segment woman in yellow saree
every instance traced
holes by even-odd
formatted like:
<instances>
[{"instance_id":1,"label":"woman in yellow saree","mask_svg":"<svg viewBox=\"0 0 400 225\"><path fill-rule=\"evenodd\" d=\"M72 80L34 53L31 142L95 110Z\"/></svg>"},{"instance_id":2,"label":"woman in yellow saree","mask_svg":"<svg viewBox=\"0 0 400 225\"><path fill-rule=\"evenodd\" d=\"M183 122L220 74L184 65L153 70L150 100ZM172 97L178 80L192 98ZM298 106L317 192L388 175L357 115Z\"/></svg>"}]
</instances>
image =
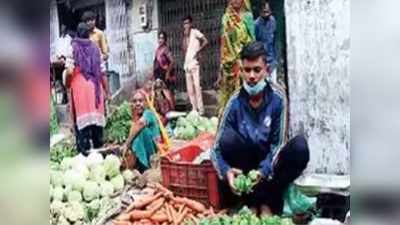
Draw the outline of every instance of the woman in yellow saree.
<instances>
[{"instance_id":1,"label":"woman in yellow saree","mask_svg":"<svg viewBox=\"0 0 400 225\"><path fill-rule=\"evenodd\" d=\"M225 13L222 18L221 54L221 73L219 79L220 86L219 93L219 109L220 115L233 92L241 86L240 79L241 65L240 58L240 54L243 46L255 40L255 29L251 7L250 0L230 0L226 9Z\"/></svg>"}]
</instances>

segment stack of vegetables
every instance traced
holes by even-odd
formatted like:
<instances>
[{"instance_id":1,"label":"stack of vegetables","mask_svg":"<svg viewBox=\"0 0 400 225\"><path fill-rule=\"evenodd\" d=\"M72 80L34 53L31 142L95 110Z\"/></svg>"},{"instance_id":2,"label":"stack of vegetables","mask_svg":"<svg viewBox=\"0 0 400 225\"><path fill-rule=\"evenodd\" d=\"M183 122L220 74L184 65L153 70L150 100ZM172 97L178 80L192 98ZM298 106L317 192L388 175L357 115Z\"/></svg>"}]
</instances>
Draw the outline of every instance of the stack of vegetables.
<instances>
[{"instance_id":1,"label":"stack of vegetables","mask_svg":"<svg viewBox=\"0 0 400 225\"><path fill-rule=\"evenodd\" d=\"M76 156L78 153L73 142L69 140L68 140L61 142L50 148L50 167L53 168L57 168L64 158L70 158Z\"/></svg>"},{"instance_id":2,"label":"stack of vegetables","mask_svg":"<svg viewBox=\"0 0 400 225\"><path fill-rule=\"evenodd\" d=\"M92 153L87 157L79 155L72 158L68 157L63 159L57 167L53 166L50 176L50 223L59 225L78 224L92 224L99 217L115 207L119 202L112 198L122 192L125 183L131 179L133 175L131 171L120 172L121 163L118 157L114 155L109 155L104 159L102 155L98 153Z\"/></svg>"},{"instance_id":3,"label":"stack of vegetables","mask_svg":"<svg viewBox=\"0 0 400 225\"><path fill-rule=\"evenodd\" d=\"M125 101L121 104L121 105L116 108L111 115L107 120L106 127L105 126L106 134L106 141L109 143L115 143L120 144L124 142L127 138L128 137L131 124L131 119L132 117L131 112L131 108L129 102Z\"/></svg>"},{"instance_id":4,"label":"stack of vegetables","mask_svg":"<svg viewBox=\"0 0 400 225\"><path fill-rule=\"evenodd\" d=\"M201 203L187 198L177 197L173 195L171 191L167 189L160 184L156 183L152 183L147 186L154 189L153 193L138 199L135 201L122 213L112 222L116 225L140 225L167 224L173 224L175 225L184 224L190 221L198 222L202 218L209 216L216 216L211 207L209 210Z\"/></svg>"},{"instance_id":5,"label":"stack of vegetables","mask_svg":"<svg viewBox=\"0 0 400 225\"><path fill-rule=\"evenodd\" d=\"M257 178L257 174L255 170L251 170L247 175L243 174L241 174L235 178L234 183L234 185L239 194L248 194L251 192L255 182Z\"/></svg>"},{"instance_id":6,"label":"stack of vegetables","mask_svg":"<svg viewBox=\"0 0 400 225\"><path fill-rule=\"evenodd\" d=\"M218 124L218 120L215 116L209 119L205 117L200 116L196 111L192 111L185 117L181 117L177 120L175 129L174 130L174 134L177 139L190 140L198 136L200 133L205 132L216 133Z\"/></svg>"},{"instance_id":7,"label":"stack of vegetables","mask_svg":"<svg viewBox=\"0 0 400 225\"><path fill-rule=\"evenodd\" d=\"M282 218L278 216L264 216L260 218L258 217L250 210L246 207L244 207L236 214L232 216L224 215L217 215L213 217L203 218L199 222L195 221L189 221L184 225L193 225L197 224L204 225L293 225L292 219L288 218Z\"/></svg>"}]
</instances>

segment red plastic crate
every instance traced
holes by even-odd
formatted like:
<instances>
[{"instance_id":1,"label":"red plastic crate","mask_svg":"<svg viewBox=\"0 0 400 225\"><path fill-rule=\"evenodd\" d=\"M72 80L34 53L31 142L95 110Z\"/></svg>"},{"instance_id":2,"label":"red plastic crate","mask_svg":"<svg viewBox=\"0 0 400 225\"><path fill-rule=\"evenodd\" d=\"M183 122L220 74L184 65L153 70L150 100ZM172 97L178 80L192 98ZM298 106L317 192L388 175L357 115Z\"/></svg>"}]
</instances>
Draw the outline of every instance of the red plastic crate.
<instances>
[{"instance_id":1,"label":"red plastic crate","mask_svg":"<svg viewBox=\"0 0 400 225\"><path fill-rule=\"evenodd\" d=\"M196 200L208 206L212 206L216 209L220 209L220 198L218 190L218 180L217 173L210 160L203 161L200 165L193 164L192 161L203 151L211 147L213 143L214 136L207 134L200 136L191 142L171 152L161 159L161 169L163 181L163 185L175 193L174 194Z\"/></svg>"}]
</instances>

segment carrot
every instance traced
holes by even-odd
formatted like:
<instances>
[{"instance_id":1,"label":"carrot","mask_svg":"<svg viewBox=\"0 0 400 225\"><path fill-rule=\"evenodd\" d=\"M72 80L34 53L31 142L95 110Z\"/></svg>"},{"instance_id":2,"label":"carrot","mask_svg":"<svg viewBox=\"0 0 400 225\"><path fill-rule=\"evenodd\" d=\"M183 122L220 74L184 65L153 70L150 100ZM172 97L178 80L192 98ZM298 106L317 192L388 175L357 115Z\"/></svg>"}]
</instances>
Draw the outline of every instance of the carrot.
<instances>
[{"instance_id":1,"label":"carrot","mask_svg":"<svg viewBox=\"0 0 400 225\"><path fill-rule=\"evenodd\" d=\"M162 192L165 197L172 197L173 195L171 191L166 188L162 185L158 183L152 183L147 186L150 186L156 189L161 192Z\"/></svg>"},{"instance_id":2,"label":"carrot","mask_svg":"<svg viewBox=\"0 0 400 225\"><path fill-rule=\"evenodd\" d=\"M145 211L147 210L133 210L128 214L130 215L130 219L134 221L137 220L149 218L152 216L153 212L154 211L149 210Z\"/></svg>"},{"instance_id":3,"label":"carrot","mask_svg":"<svg viewBox=\"0 0 400 225\"><path fill-rule=\"evenodd\" d=\"M168 216L166 214L159 213L152 215L150 218L151 220L155 222L162 223L168 221Z\"/></svg>"},{"instance_id":4,"label":"carrot","mask_svg":"<svg viewBox=\"0 0 400 225\"><path fill-rule=\"evenodd\" d=\"M194 200L193 200L186 198L176 197L175 196L174 201L183 204L185 204L190 208L198 212L202 212L206 211L206 207L201 203Z\"/></svg>"},{"instance_id":5,"label":"carrot","mask_svg":"<svg viewBox=\"0 0 400 225\"><path fill-rule=\"evenodd\" d=\"M153 225L152 221L148 219L141 219L139 222L139 224L144 225Z\"/></svg>"},{"instance_id":6,"label":"carrot","mask_svg":"<svg viewBox=\"0 0 400 225\"><path fill-rule=\"evenodd\" d=\"M175 225L177 225L176 221L177 219L177 213L172 205L169 205L170 213L171 213L172 221Z\"/></svg>"},{"instance_id":7,"label":"carrot","mask_svg":"<svg viewBox=\"0 0 400 225\"><path fill-rule=\"evenodd\" d=\"M163 194L159 193L158 193L156 194L148 197L144 197L138 200L139 201L135 201L124 211L127 212L128 212L134 209L139 209L144 207L157 199Z\"/></svg>"},{"instance_id":8,"label":"carrot","mask_svg":"<svg viewBox=\"0 0 400 225\"><path fill-rule=\"evenodd\" d=\"M165 212L168 218L168 221L171 222L172 222L172 218L168 205L168 203L164 205Z\"/></svg>"},{"instance_id":9,"label":"carrot","mask_svg":"<svg viewBox=\"0 0 400 225\"><path fill-rule=\"evenodd\" d=\"M165 199L162 199L162 201L160 201L149 210L153 211L153 213L161 209L165 202Z\"/></svg>"},{"instance_id":10,"label":"carrot","mask_svg":"<svg viewBox=\"0 0 400 225\"><path fill-rule=\"evenodd\" d=\"M128 225L131 223L128 221L123 221L117 220L113 220L113 224L118 225Z\"/></svg>"},{"instance_id":11,"label":"carrot","mask_svg":"<svg viewBox=\"0 0 400 225\"><path fill-rule=\"evenodd\" d=\"M116 219L116 220L125 221L129 221L130 217L130 215L125 213L123 213L119 215Z\"/></svg>"},{"instance_id":12,"label":"carrot","mask_svg":"<svg viewBox=\"0 0 400 225\"><path fill-rule=\"evenodd\" d=\"M195 224L199 224L199 220L192 214L188 216L190 217L189 218L193 220L195 223Z\"/></svg>"},{"instance_id":13,"label":"carrot","mask_svg":"<svg viewBox=\"0 0 400 225\"><path fill-rule=\"evenodd\" d=\"M183 210L183 208L186 206L184 204L180 204L178 211L178 214L181 214Z\"/></svg>"},{"instance_id":14,"label":"carrot","mask_svg":"<svg viewBox=\"0 0 400 225\"><path fill-rule=\"evenodd\" d=\"M176 221L177 224L180 224L183 220L187 214L188 210L187 208L184 208L182 212L178 217Z\"/></svg>"},{"instance_id":15,"label":"carrot","mask_svg":"<svg viewBox=\"0 0 400 225\"><path fill-rule=\"evenodd\" d=\"M146 209L152 209L157 206L161 204L161 205L165 202L165 198L161 198L157 199L157 200L153 202L148 205L147 205Z\"/></svg>"}]
</instances>

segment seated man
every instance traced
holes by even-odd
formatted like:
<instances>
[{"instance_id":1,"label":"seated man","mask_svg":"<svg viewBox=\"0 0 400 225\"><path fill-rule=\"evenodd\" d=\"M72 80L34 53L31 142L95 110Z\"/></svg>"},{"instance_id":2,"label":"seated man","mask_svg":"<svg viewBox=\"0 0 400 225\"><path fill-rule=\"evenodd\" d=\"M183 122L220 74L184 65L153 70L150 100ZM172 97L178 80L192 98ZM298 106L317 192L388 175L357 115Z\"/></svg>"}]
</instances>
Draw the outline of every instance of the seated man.
<instances>
[{"instance_id":1,"label":"seated man","mask_svg":"<svg viewBox=\"0 0 400 225\"><path fill-rule=\"evenodd\" d=\"M268 73L264 47L261 42L253 42L243 48L241 55L243 69L242 73L243 79L243 85L239 92L233 95L226 106L217 135L211 158L221 180L220 185L221 195L226 207L231 207L239 203L244 203L257 213L262 215L281 214L283 209L283 194L286 189L304 170L309 160L309 152L306 140L303 136L298 136L286 143L286 100L284 95L270 85L266 80ZM257 179L250 194L239 196L234 186L234 179L240 174L246 174L251 170L257 170Z\"/></svg>"}]
</instances>

